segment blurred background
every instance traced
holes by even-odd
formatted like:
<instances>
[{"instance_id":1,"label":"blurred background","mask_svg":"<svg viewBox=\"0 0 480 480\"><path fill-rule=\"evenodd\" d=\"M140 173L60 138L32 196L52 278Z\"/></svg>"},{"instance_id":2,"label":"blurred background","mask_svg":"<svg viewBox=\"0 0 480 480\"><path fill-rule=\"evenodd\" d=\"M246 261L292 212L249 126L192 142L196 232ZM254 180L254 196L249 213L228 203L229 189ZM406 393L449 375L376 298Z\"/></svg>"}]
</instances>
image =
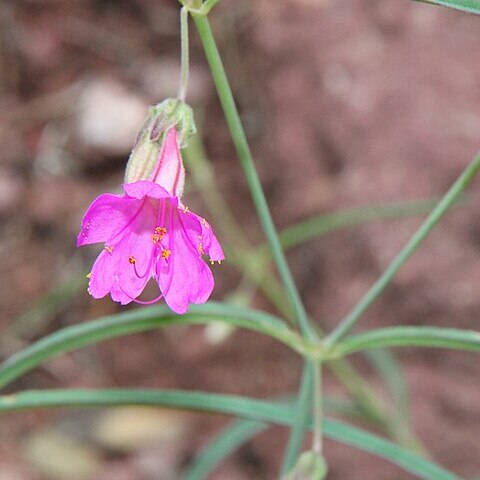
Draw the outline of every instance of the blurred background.
<instances>
[{"instance_id":1,"label":"blurred background","mask_svg":"<svg viewBox=\"0 0 480 480\"><path fill-rule=\"evenodd\" d=\"M308 217L351 207L436 197L445 191L479 148L480 110L479 17L404 0L223 0L210 19L238 102L275 221L282 228ZM148 106L176 93L179 69L178 4L173 0L5 0L0 3L0 316L0 358L5 358L32 341L57 329L121 310L108 298L94 302L86 292L86 275L99 249L95 246L76 251L75 240L84 211L99 193L119 190L128 153ZM5 480L167 480L179 478L181 470L229 419L222 417L137 408L117 410L32 412L3 416L0 425L0 479ZM297 356L273 341L251 332L177 327L112 340L59 357L17 381L9 390L80 387L145 387L195 389L269 398L297 391L301 362ZM365 328L402 324L448 326L478 330L480 310L480 231L477 182L467 203L448 215L360 324ZM479 473L480 437L480 365L473 353L410 349L397 352L409 387L413 433L439 463L470 479ZM290 250L289 259L307 308L324 329L332 328L373 282L419 224L417 217L373 222L313 239ZM221 219L225 205L234 212L242 235L254 246L264 241L237 161L193 24L191 30L191 78L188 99L195 108L200 135L186 165L191 176L186 197L191 209L211 220L233 260L239 235ZM243 446L210 478L235 480L275 478L288 433L274 427ZM407 480L411 477L390 464L327 440L326 449L332 480ZM274 312L279 310L228 261L215 268L215 299L230 299ZM377 370L361 356L353 363L376 388L381 399L388 397ZM226 203L215 213L208 195L211 170ZM325 390L333 398L347 399L345 388L328 372Z\"/></svg>"}]
</instances>

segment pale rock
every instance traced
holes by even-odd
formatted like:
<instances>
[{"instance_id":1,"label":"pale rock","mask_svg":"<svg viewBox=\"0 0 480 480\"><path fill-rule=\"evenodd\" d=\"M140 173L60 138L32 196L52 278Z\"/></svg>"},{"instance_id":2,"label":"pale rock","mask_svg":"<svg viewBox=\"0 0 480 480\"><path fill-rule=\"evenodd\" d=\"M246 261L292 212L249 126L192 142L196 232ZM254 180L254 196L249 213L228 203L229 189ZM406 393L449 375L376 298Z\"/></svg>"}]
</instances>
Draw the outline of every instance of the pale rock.
<instances>
[{"instance_id":1,"label":"pale rock","mask_svg":"<svg viewBox=\"0 0 480 480\"><path fill-rule=\"evenodd\" d=\"M105 448L115 451L130 452L138 450L153 443L164 442L177 442L186 434L186 419L184 415L167 410L144 407L124 407L105 411L97 420L92 430L92 437Z\"/></svg>"},{"instance_id":2,"label":"pale rock","mask_svg":"<svg viewBox=\"0 0 480 480\"><path fill-rule=\"evenodd\" d=\"M73 438L52 429L46 429L37 431L28 437L24 445L23 452L24 457L33 470L39 473L50 480L86 480L94 477L101 464L100 458L96 450L92 447L77 441Z\"/></svg>"},{"instance_id":3,"label":"pale rock","mask_svg":"<svg viewBox=\"0 0 480 480\"><path fill-rule=\"evenodd\" d=\"M148 103L125 86L117 81L108 77L103 78L97 78L86 83L77 105L75 119L75 133L79 141L87 148L97 150L108 155L125 155L129 153L135 140L137 133L148 113Z\"/></svg>"}]
</instances>

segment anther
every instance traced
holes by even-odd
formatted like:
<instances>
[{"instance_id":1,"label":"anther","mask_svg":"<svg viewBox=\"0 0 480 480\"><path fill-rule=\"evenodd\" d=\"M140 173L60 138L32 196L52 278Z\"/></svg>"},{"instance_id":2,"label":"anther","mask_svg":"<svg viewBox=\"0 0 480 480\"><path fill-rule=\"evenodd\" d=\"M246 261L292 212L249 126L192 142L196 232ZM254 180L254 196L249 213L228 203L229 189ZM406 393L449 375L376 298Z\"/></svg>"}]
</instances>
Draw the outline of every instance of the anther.
<instances>
[{"instance_id":1,"label":"anther","mask_svg":"<svg viewBox=\"0 0 480 480\"><path fill-rule=\"evenodd\" d=\"M92 275L92 274L90 271L86 276L87 279L90 279Z\"/></svg>"},{"instance_id":2,"label":"anther","mask_svg":"<svg viewBox=\"0 0 480 480\"><path fill-rule=\"evenodd\" d=\"M167 230L165 227L161 227L157 226L154 230L154 234L152 236L152 242L155 244L162 240L167 232Z\"/></svg>"},{"instance_id":3,"label":"anther","mask_svg":"<svg viewBox=\"0 0 480 480\"><path fill-rule=\"evenodd\" d=\"M107 252L111 254L113 252L114 246L105 246L104 248Z\"/></svg>"},{"instance_id":4,"label":"anther","mask_svg":"<svg viewBox=\"0 0 480 480\"><path fill-rule=\"evenodd\" d=\"M205 253L203 247L202 243L200 242L198 246L198 248L199 252L203 255Z\"/></svg>"},{"instance_id":5,"label":"anther","mask_svg":"<svg viewBox=\"0 0 480 480\"><path fill-rule=\"evenodd\" d=\"M168 259L171 254L171 251L168 249L163 249L161 253L161 257L164 259Z\"/></svg>"},{"instance_id":6,"label":"anther","mask_svg":"<svg viewBox=\"0 0 480 480\"><path fill-rule=\"evenodd\" d=\"M136 263L136 258L132 256L130 256L129 259L129 263L133 265L137 264Z\"/></svg>"}]
</instances>

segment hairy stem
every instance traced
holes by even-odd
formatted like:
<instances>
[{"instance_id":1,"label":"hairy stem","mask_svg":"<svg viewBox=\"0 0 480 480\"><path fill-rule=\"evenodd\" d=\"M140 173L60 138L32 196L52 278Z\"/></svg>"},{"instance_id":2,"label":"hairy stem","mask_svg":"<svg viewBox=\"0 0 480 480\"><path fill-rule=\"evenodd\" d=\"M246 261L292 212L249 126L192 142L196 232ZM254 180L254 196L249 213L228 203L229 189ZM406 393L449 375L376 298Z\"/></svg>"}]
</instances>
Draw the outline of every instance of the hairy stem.
<instances>
[{"instance_id":1,"label":"hairy stem","mask_svg":"<svg viewBox=\"0 0 480 480\"><path fill-rule=\"evenodd\" d=\"M178 93L178 97L183 103L185 100L188 86L189 72L189 42L188 19L189 12L185 6L180 9L181 43L181 71L179 88Z\"/></svg>"}]
</instances>

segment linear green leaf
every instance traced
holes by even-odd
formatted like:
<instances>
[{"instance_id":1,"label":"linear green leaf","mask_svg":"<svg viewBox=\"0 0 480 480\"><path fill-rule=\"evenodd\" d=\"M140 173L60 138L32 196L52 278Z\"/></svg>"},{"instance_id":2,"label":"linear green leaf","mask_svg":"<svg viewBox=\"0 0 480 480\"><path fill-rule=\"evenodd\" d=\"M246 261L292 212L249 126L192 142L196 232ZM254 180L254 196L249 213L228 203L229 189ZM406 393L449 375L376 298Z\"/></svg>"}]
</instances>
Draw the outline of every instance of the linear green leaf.
<instances>
[{"instance_id":1,"label":"linear green leaf","mask_svg":"<svg viewBox=\"0 0 480 480\"><path fill-rule=\"evenodd\" d=\"M182 476L182 480L204 480L213 471L222 460L233 452L241 445L268 427L266 423L250 420L239 420L228 426L202 451L194 462Z\"/></svg>"},{"instance_id":2,"label":"linear green leaf","mask_svg":"<svg viewBox=\"0 0 480 480\"><path fill-rule=\"evenodd\" d=\"M102 318L92 321L62 329L34 343L7 359L0 367L0 389L4 386L49 358L106 339L128 334L150 330L170 325L182 325L201 324L214 320L222 321L240 327L253 330L271 336L295 349L299 338L296 333L292 332L280 319L272 315L255 310L212 302L202 305L192 305L188 313L181 315L175 315L164 305L141 309Z\"/></svg>"},{"instance_id":3,"label":"linear green leaf","mask_svg":"<svg viewBox=\"0 0 480 480\"><path fill-rule=\"evenodd\" d=\"M215 470L221 462L241 445L245 443L267 428L267 424L262 422L247 420L239 420L233 422L222 430L204 449L197 457L182 476L182 480L202 480L207 478L209 474ZM368 420L362 413L361 409L358 404L340 397L324 397L323 401L325 410L331 414L347 416L358 419ZM292 397L287 400L291 401Z\"/></svg>"},{"instance_id":4,"label":"linear green leaf","mask_svg":"<svg viewBox=\"0 0 480 480\"><path fill-rule=\"evenodd\" d=\"M293 425L291 429L282 466L282 475L286 475L294 466L300 454L306 429L308 429L308 423L311 415L312 399L314 380L313 381L314 370L310 361L305 361L304 364L301 383L295 404Z\"/></svg>"},{"instance_id":5,"label":"linear green leaf","mask_svg":"<svg viewBox=\"0 0 480 480\"><path fill-rule=\"evenodd\" d=\"M415 1L423 3L442 6L466 12L476 14L480 14L480 0L415 0Z\"/></svg>"},{"instance_id":6,"label":"linear green leaf","mask_svg":"<svg viewBox=\"0 0 480 480\"><path fill-rule=\"evenodd\" d=\"M363 350L369 349L391 347L405 347L409 346L424 347L432 347L456 349L475 351L480 351L480 332L467 330L432 327L399 326L373 330L363 333L352 335L348 337L335 347L335 352L342 356Z\"/></svg>"},{"instance_id":7,"label":"linear green leaf","mask_svg":"<svg viewBox=\"0 0 480 480\"><path fill-rule=\"evenodd\" d=\"M370 222L382 220L413 217L430 213L437 203L439 199L427 199L423 200L400 202L395 202L390 204L376 205L372 205L364 207L356 207L336 212L318 215L299 222L285 228L279 233L282 246L286 249L293 247L303 242L319 236L325 235L331 232L364 224Z\"/></svg>"},{"instance_id":8,"label":"linear green leaf","mask_svg":"<svg viewBox=\"0 0 480 480\"><path fill-rule=\"evenodd\" d=\"M402 421L402 423L408 423L410 415L409 412L409 396L404 374L392 351L385 349L377 349L365 352L370 362L374 367L382 378L387 389L393 401L396 413Z\"/></svg>"},{"instance_id":9,"label":"linear green leaf","mask_svg":"<svg viewBox=\"0 0 480 480\"><path fill-rule=\"evenodd\" d=\"M133 405L159 406L233 415L247 419L289 426L293 423L294 411L291 405L236 396L198 392L150 390L132 390L124 389L102 390L75 390L27 391L0 397L0 412L11 412L32 409L58 407L95 407ZM457 476L432 462L402 448L378 436L336 420L326 419L323 424L324 433L329 438L362 450L389 461L424 480L460 480Z\"/></svg>"},{"instance_id":10,"label":"linear green leaf","mask_svg":"<svg viewBox=\"0 0 480 480\"><path fill-rule=\"evenodd\" d=\"M332 346L349 333L363 315L378 298L393 279L398 272L422 244L433 229L450 209L458 200L464 191L471 183L475 178L480 169L480 153L478 153L463 171L457 179L443 196L436 206L402 249L387 267L383 273L347 315L327 337L325 340L325 345Z\"/></svg>"}]
</instances>

